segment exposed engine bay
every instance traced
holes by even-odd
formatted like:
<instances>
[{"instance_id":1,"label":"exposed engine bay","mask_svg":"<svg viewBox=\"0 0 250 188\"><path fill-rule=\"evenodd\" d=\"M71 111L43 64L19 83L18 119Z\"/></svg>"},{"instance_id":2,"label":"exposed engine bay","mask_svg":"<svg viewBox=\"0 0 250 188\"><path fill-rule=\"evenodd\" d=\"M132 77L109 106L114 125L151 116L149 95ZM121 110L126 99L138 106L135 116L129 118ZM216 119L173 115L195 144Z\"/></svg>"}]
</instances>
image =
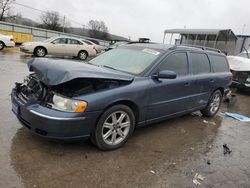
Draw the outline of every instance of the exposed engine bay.
<instances>
[{"instance_id":1,"label":"exposed engine bay","mask_svg":"<svg viewBox=\"0 0 250 188\"><path fill-rule=\"evenodd\" d=\"M18 96L21 100L25 102L29 100L29 99L33 99L41 104L47 104L45 105L52 103L52 99L55 94L58 94L64 96L68 98L76 97L82 95L103 90L116 88L130 83L130 81L115 80L109 79L101 79L93 78L95 79L85 78L78 78L58 85L52 86L47 86L36 77L35 73L31 74L25 78L23 83L16 83L16 91Z\"/></svg>"}]
</instances>

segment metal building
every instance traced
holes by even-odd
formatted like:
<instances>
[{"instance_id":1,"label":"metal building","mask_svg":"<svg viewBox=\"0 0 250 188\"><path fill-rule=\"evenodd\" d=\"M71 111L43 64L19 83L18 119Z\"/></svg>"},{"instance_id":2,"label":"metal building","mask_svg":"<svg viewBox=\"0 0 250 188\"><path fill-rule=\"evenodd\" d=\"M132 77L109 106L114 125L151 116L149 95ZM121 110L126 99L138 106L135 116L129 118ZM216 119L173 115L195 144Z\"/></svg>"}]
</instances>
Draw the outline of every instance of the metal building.
<instances>
[{"instance_id":1,"label":"metal building","mask_svg":"<svg viewBox=\"0 0 250 188\"><path fill-rule=\"evenodd\" d=\"M184 44L204 46L208 47L217 48L219 49L227 55L233 55L237 54L236 49L238 39L231 29L221 29L223 30L217 29L172 29L168 30L164 30L164 36L163 43L165 43L167 33L168 34L170 34L170 43L171 45L173 39L176 39L175 43ZM174 38L174 34L178 34L180 35L176 38L178 39Z\"/></svg>"}]
</instances>

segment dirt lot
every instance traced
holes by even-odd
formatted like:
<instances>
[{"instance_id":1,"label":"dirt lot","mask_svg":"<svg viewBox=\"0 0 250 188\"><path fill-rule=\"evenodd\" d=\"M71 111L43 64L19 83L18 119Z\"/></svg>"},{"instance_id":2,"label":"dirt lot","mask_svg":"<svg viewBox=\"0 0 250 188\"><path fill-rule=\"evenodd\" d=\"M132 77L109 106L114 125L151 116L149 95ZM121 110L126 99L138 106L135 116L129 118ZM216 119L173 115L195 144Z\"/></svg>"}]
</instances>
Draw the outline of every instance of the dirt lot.
<instances>
[{"instance_id":1,"label":"dirt lot","mask_svg":"<svg viewBox=\"0 0 250 188\"><path fill-rule=\"evenodd\" d=\"M0 132L0 187L6 188L11 187L194 187L193 178L196 172L206 177L201 183L200 187L250 187L250 123L242 123L220 114L210 120L196 115L189 115L141 128L136 130L133 136L123 148L110 152L103 152L98 150L88 141L77 143L65 144L48 141L30 133L29 131L22 127L11 111L10 92L16 81L21 81L28 72L26 62L32 57L21 53L16 49L6 49L0 53L0 81L1 85L0 94L1 113ZM229 108L224 104L221 111L237 112L250 117L250 96L237 93L237 102L234 106ZM232 150L231 154L223 155L223 144L226 144Z\"/></svg>"}]
</instances>

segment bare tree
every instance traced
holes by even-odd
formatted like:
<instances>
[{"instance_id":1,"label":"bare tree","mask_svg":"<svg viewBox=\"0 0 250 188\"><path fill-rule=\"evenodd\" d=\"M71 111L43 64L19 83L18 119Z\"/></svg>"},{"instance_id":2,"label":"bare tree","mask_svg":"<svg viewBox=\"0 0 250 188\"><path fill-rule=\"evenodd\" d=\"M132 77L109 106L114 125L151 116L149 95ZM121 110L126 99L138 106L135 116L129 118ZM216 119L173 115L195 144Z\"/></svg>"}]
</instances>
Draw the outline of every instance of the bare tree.
<instances>
[{"instance_id":1,"label":"bare tree","mask_svg":"<svg viewBox=\"0 0 250 188\"><path fill-rule=\"evenodd\" d=\"M89 33L91 37L101 38L105 38L107 36L108 30L108 29L105 23L103 22L105 21L91 20L87 23L88 30L89 28Z\"/></svg>"},{"instance_id":2,"label":"bare tree","mask_svg":"<svg viewBox=\"0 0 250 188\"><path fill-rule=\"evenodd\" d=\"M48 11L46 12L41 15L41 19L43 23L44 28L52 30L59 30L61 26L60 21L60 17L58 12L52 11Z\"/></svg>"},{"instance_id":3,"label":"bare tree","mask_svg":"<svg viewBox=\"0 0 250 188\"><path fill-rule=\"evenodd\" d=\"M12 7L11 5L16 1L14 0L0 0L0 21L4 20L5 17L8 13Z\"/></svg>"}]
</instances>

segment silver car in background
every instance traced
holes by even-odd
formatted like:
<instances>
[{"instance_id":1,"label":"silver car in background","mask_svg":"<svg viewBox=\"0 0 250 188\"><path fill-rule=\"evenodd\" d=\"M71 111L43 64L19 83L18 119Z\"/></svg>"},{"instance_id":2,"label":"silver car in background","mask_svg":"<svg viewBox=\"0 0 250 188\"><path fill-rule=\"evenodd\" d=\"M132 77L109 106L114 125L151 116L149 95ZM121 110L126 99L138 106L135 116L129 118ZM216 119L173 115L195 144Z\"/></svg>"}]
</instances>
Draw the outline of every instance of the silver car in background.
<instances>
[{"instance_id":1,"label":"silver car in background","mask_svg":"<svg viewBox=\"0 0 250 188\"><path fill-rule=\"evenodd\" d=\"M33 54L38 57L44 57L45 55L49 55L70 56L77 57L81 60L85 60L90 56L96 56L96 51L94 47L87 44L81 41L81 39L70 37L63 36L61 37L53 37L42 42L31 42L23 43L20 47L21 52L29 53Z\"/></svg>"}]
</instances>

